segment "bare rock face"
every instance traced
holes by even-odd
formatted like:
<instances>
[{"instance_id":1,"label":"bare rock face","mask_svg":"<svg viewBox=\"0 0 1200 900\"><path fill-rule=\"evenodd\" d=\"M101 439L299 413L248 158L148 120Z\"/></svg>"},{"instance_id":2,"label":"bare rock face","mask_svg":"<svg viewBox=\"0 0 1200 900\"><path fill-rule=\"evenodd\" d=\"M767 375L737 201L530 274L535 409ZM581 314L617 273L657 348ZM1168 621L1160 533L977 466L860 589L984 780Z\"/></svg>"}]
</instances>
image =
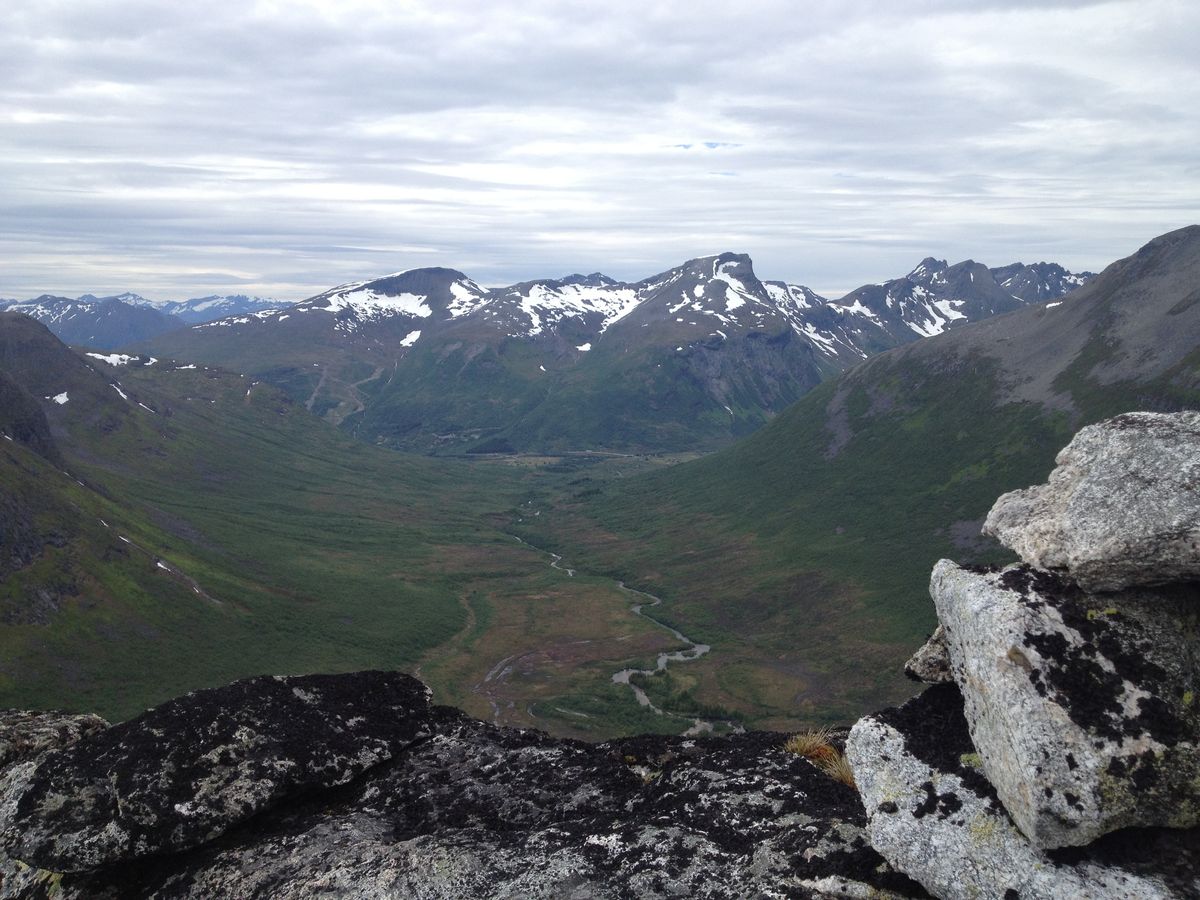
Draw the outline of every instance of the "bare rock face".
<instances>
[{"instance_id":1,"label":"bare rock face","mask_svg":"<svg viewBox=\"0 0 1200 900\"><path fill-rule=\"evenodd\" d=\"M943 626L939 624L925 644L905 663L904 670L906 676L915 681L931 684L947 683L952 681L950 658L946 644Z\"/></svg>"},{"instance_id":2,"label":"bare rock face","mask_svg":"<svg viewBox=\"0 0 1200 900\"><path fill-rule=\"evenodd\" d=\"M1196 866L1200 859L1200 832L1153 829L1111 835L1083 850L1041 850L1032 845L1013 823L982 771L968 732L961 696L954 685L938 685L901 707L861 719L851 731L846 748L866 810L871 843L888 861L942 900L1019 897L1023 900L1059 900L1070 897L1144 899L1196 897L1200 889Z\"/></svg>"},{"instance_id":3,"label":"bare rock face","mask_svg":"<svg viewBox=\"0 0 1200 900\"><path fill-rule=\"evenodd\" d=\"M1200 633L1200 584L1092 595L1049 573L1018 564L997 572L969 571L943 559L934 569L930 587L950 652L954 679L965 697L966 716L983 771L1016 824L1036 847L1081 846L1108 832L1129 826L1189 826L1200 823L1200 667L1197 638Z\"/></svg>"},{"instance_id":4,"label":"bare rock face","mask_svg":"<svg viewBox=\"0 0 1200 900\"><path fill-rule=\"evenodd\" d=\"M12 785L0 804L0 832L6 852L25 863L59 872L79 872L118 861L197 846L287 797L342 784L427 736L428 689L415 679L396 673L366 672L347 676L260 677L189 694L42 757L19 785Z\"/></svg>"},{"instance_id":5,"label":"bare rock face","mask_svg":"<svg viewBox=\"0 0 1200 900\"><path fill-rule=\"evenodd\" d=\"M1015 551L1026 562L1044 569L1065 571L1087 591L1110 591L1133 585L1200 579L1200 412L1189 411L1170 414L1129 413L1083 429L1056 457L1057 466L1046 484L1005 494L996 501L982 529Z\"/></svg>"}]
</instances>

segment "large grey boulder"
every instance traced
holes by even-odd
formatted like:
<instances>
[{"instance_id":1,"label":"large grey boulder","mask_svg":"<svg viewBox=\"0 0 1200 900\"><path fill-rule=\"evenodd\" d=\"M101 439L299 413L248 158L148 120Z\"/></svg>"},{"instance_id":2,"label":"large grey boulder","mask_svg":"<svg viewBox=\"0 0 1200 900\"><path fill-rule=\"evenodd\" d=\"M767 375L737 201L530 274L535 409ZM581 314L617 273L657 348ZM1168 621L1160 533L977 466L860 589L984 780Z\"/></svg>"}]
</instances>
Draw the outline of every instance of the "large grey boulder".
<instances>
[{"instance_id":1,"label":"large grey boulder","mask_svg":"<svg viewBox=\"0 0 1200 900\"><path fill-rule=\"evenodd\" d=\"M1042 850L1032 845L1013 823L982 772L968 734L961 696L954 685L936 685L902 707L863 718L852 728L846 749L867 814L867 830L873 847L891 863L941 900L978 900L982 898L1019 898L1023 900L1061 900L1067 898L1142 900L1195 897L1200 889L1196 866L1200 858L1200 832L1154 829L1110 836L1083 850Z\"/></svg>"},{"instance_id":2,"label":"large grey boulder","mask_svg":"<svg viewBox=\"0 0 1200 900\"><path fill-rule=\"evenodd\" d=\"M931 591L949 650L953 675L965 698L966 719L985 774L1018 827L1037 847L1081 846L1114 829L1137 825L1191 826L1200 821L1200 702L1200 665L1197 656L1200 585L1128 590L1117 594L1089 595L1068 581L1022 564L996 572L971 571L944 559L933 569Z\"/></svg>"},{"instance_id":3,"label":"large grey boulder","mask_svg":"<svg viewBox=\"0 0 1200 900\"><path fill-rule=\"evenodd\" d=\"M414 678L396 673L366 672L350 676L259 677L187 695L44 756L0 802L0 837L8 854L31 865L60 872L80 872L122 860L197 846L290 796L343 784L428 735L429 690Z\"/></svg>"},{"instance_id":4,"label":"large grey boulder","mask_svg":"<svg viewBox=\"0 0 1200 900\"><path fill-rule=\"evenodd\" d=\"M1056 457L1057 466L1046 484L1008 493L997 499L982 529L1015 551L1024 561L1041 568L1065 571L1088 591L1107 591L1138 584L1153 584L1200 578L1200 412L1189 411L1170 414L1130 413L1082 429Z\"/></svg>"}]
</instances>

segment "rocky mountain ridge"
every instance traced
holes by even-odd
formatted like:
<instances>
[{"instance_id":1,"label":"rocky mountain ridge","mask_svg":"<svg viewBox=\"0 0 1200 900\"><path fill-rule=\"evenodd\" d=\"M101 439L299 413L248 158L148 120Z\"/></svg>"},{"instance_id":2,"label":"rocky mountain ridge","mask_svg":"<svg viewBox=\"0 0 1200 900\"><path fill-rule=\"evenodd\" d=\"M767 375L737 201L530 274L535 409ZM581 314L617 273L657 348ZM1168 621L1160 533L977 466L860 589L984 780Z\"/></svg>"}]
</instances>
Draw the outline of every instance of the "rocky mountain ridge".
<instances>
[{"instance_id":1,"label":"rocky mountain ridge","mask_svg":"<svg viewBox=\"0 0 1200 900\"><path fill-rule=\"evenodd\" d=\"M991 571L938 563L930 588L943 626L911 669L936 684L909 703L860 719L843 742L856 786L832 779L781 734L746 733L723 738L641 736L591 745L478 722L436 705L420 682L396 673L256 678L182 697L110 728L91 718L8 712L0 716L0 898L312 897L341 892L360 897L825 897L1184 898L1200 892L1200 799L1197 770L1200 592L1192 574L1200 557L1200 499L1192 489L1200 456L1200 413L1136 413L1087 428L1063 452L1047 485L999 498L987 528L1052 570L1025 562ZM1113 590L1088 594L1075 580L1099 556ZM1119 554L1125 536L1167 551L1136 558ZM1090 502L1108 485L1121 492L1107 509L1134 510L1118 517ZM843 738L823 735L825 754L838 755Z\"/></svg>"},{"instance_id":2,"label":"rocky mountain ridge","mask_svg":"<svg viewBox=\"0 0 1200 900\"><path fill-rule=\"evenodd\" d=\"M244 295L213 295L181 301L153 301L131 292L101 297L87 293L76 298L46 294L27 300L0 300L0 310L22 313L43 322L65 343L97 349L111 350L186 326L230 315L256 312L285 305L277 301Z\"/></svg>"},{"instance_id":3,"label":"rocky mountain ridge","mask_svg":"<svg viewBox=\"0 0 1200 900\"><path fill-rule=\"evenodd\" d=\"M668 319L678 324L701 316L712 328L706 336L719 336L721 326L767 328L770 321L781 316L794 331L811 342L817 354L830 360L864 358L868 353L854 336L866 329L880 332L867 340L895 345L1032 303L1058 298L1094 277L1092 273L1073 274L1054 263L1015 264L992 270L970 260L953 266L928 257L907 276L877 285L865 285L840 300L826 299L803 285L759 280L746 254L725 253L696 259L638 282L620 282L600 273L534 280L498 288L484 289L460 271L442 268L419 268L341 285L287 308L252 317L264 323L280 322L302 312L334 313L334 329L349 334L388 317L404 316L433 323L475 316L510 338L532 338L556 332L597 339L621 320L640 310L654 319L653 307L664 306ZM228 327L252 324L241 319L244 312L209 325Z\"/></svg>"},{"instance_id":4,"label":"rocky mountain ridge","mask_svg":"<svg viewBox=\"0 0 1200 900\"><path fill-rule=\"evenodd\" d=\"M816 384L879 351L1025 303L999 286L983 266L979 280L931 277L929 288L906 281L912 301L898 304L884 297L876 309L865 287L848 302L826 300L804 286L759 280L748 255L728 253L695 259L638 282L618 282L598 272L485 289L457 270L431 267L343 285L282 310L228 317L138 345L147 352L229 368L271 381L327 419L365 439L401 448L437 452L552 451L595 448L625 451L706 450L755 429ZM1031 267L1010 266L1012 279Z\"/></svg>"}]
</instances>

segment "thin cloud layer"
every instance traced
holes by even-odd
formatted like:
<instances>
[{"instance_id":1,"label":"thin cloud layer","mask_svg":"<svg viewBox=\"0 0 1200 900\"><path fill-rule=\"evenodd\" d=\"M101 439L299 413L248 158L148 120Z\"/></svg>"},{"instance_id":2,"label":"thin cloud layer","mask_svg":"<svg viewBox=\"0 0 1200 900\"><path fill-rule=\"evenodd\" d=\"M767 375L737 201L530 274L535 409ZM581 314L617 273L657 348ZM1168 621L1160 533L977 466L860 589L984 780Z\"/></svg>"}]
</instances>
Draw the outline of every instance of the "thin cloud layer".
<instances>
[{"instance_id":1,"label":"thin cloud layer","mask_svg":"<svg viewBox=\"0 0 1200 900\"><path fill-rule=\"evenodd\" d=\"M334 283L420 265L449 265L489 284L598 268L616 277L643 277L692 256L729 249L753 254L760 275L805 283L830 296L905 271L926 254L1002 263L1050 258L1078 268L1103 266L1158 233L1200 220L1200 67L1188 38L1200 32L1200 7L1170 0L1115 2L757 2L736 13L709 3L213 2L192 8L156 2L19 0L0 10L0 295L133 289L161 298L240 290L298 300Z\"/></svg>"}]
</instances>

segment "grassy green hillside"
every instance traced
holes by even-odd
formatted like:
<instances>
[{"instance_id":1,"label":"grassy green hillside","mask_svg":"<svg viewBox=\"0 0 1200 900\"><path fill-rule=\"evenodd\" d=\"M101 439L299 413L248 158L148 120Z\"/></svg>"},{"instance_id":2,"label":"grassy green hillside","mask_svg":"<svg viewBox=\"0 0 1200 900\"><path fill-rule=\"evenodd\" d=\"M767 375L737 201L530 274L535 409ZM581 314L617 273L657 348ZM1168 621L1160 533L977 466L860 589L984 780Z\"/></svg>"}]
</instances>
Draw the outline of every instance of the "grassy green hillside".
<instances>
[{"instance_id":1,"label":"grassy green hillside","mask_svg":"<svg viewBox=\"0 0 1200 900\"><path fill-rule=\"evenodd\" d=\"M72 477L62 475L13 442L8 445L9 488L25 483L24 506L48 521L44 529L70 535L61 579L71 583L50 623L14 623L0 634L6 673L0 704L56 702L122 716L186 689L254 672L412 666L431 647L450 638L465 622L455 590L462 576L451 561L459 548L499 540L494 532L480 535L479 514L491 502L501 510L510 504L515 481L499 470L459 472L365 448L317 424L274 390L200 370L161 371L120 372L122 390L157 413L139 408L123 426L63 445ZM4 579L6 592L36 591L43 575L35 565Z\"/></svg>"},{"instance_id":2,"label":"grassy green hillside","mask_svg":"<svg viewBox=\"0 0 1200 900\"><path fill-rule=\"evenodd\" d=\"M516 541L508 531L534 481L572 478L575 465L546 461L457 461L412 457L364 445L322 422L276 389L228 373L168 364L112 366L74 354L30 319L0 318L0 361L7 364L0 444L0 706L66 708L123 718L179 693L252 674L392 668L419 672L442 699L480 716L587 737L687 726L640 711L628 691L611 685L612 671L647 664L675 643L668 634L630 613L628 597L610 580L552 570L549 556Z\"/></svg>"}]
</instances>

